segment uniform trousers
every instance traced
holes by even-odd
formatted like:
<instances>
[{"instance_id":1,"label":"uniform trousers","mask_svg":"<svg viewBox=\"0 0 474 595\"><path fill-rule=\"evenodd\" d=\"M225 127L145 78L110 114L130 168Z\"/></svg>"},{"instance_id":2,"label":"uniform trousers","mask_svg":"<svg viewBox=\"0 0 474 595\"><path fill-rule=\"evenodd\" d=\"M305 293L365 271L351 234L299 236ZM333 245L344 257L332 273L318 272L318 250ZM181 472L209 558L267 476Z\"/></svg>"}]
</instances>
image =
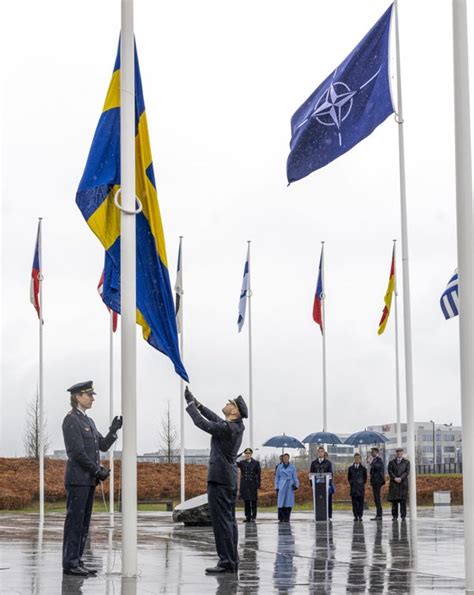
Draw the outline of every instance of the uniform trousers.
<instances>
[{"instance_id":1,"label":"uniform trousers","mask_svg":"<svg viewBox=\"0 0 474 595\"><path fill-rule=\"evenodd\" d=\"M238 566L239 562L237 547L238 547L238 531L235 513L235 509L237 497L237 489L231 486L219 484L214 482L208 482L207 488L209 509L214 535L217 553L219 558L218 566L236 570Z\"/></svg>"},{"instance_id":2,"label":"uniform trousers","mask_svg":"<svg viewBox=\"0 0 474 595\"><path fill-rule=\"evenodd\" d=\"M383 515L383 511L381 501L381 492L382 484L373 484L372 486L374 501L376 508L376 517L381 518Z\"/></svg>"},{"instance_id":3,"label":"uniform trousers","mask_svg":"<svg viewBox=\"0 0 474 595\"><path fill-rule=\"evenodd\" d=\"M257 515L257 500L244 500L245 512L245 516L247 521L251 520L255 520Z\"/></svg>"},{"instance_id":4,"label":"uniform trousers","mask_svg":"<svg viewBox=\"0 0 474 595\"><path fill-rule=\"evenodd\" d=\"M88 534L94 499L95 486L84 486L66 485L67 499L67 511L64 528L63 547L63 569L77 568L82 558L83 553Z\"/></svg>"},{"instance_id":5,"label":"uniform trousers","mask_svg":"<svg viewBox=\"0 0 474 595\"><path fill-rule=\"evenodd\" d=\"M364 496L351 496L352 502L352 506L353 514L355 518L362 518L363 514L364 506Z\"/></svg>"}]
</instances>

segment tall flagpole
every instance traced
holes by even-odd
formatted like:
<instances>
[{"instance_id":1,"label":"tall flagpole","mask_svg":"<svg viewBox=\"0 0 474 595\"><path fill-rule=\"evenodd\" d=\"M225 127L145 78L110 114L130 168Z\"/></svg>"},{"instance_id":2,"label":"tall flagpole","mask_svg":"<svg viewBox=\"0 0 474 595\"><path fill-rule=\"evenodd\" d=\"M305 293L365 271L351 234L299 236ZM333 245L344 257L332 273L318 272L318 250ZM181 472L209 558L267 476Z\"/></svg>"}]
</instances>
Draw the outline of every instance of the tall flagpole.
<instances>
[{"instance_id":1,"label":"tall flagpole","mask_svg":"<svg viewBox=\"0 0 474 595\"><path fill-rule=\"evenodd\" d=\"M40 216L39 221L38 253L40 266L39 281L39 517L40 523L44 523L44 493L45 489L44 482L44 403L43 378L43 294L42 290L43 276L42 247L42 219Z\"/></svg>"},{"instance_id":2,"label":"tall flagpole","mask_svg":"<svg viewBox=\"0 0 474 595\"><path fill-rule=\"evenodd\" d=\"M114 416L114 367L113 356L114 350L113 346L114 324L114 312L110 309L110 321L109 344L109 419L112 420ZM109 506L110 526L114 528L114 449L110 449L109 458L110 473L109 480Z\"/></svg>"},{"instance_id":3,"label":"tall flagpole","mask_svg":"<svg viewBox=\"0 0 474 595\"><path fill-rule=\"evenodd\" d=\"M411 304L410 295L409 262L406 193L403 114L402 101L401 74L399 33L398 0L394 0L396 45L398 111L396 115L399 137L399 166L400 188L401 226L402 259L403 291L404 327L405 365L406 393L407 417L407 451L411 466L411 471L409 475L409 495L410 517L413 521L417 519L416 469L414 413L413 378L411 325Z\"/></svg>"},{"instance_id":4,"label":"tall flagpole","mask_svg":"<svg viewBox=\"0 0 474 595\"><path fill-rule=\"evenodd\" d=\"M453 45L454 67L455 131L457 231L459 298L460 359L463 454L464 525L465 553L465 587L467 593L474 593L474 568L472 562L474 558L474 506L472 500L474 492L474 373L472 365L474 353L473 339L474 331L473 299L474 295L473 260L473 222L470 117L468 41L467 13L466 0L453 0Z\"/></svg>"},{"instance_id":5,"label":"tall flagpole","mask_svg":"<svg viewBox=\"0 0 474 595\"><path fill-rule=\"evenodd\" d=\"M180 376L180 435L181 439L180 458L180 499L181 503L185 501L185 420L184 381ZM182 242L183 236L180 236L179 252L180 256L180 260L179 264L180 268L181 281L180 286L180 299L179 303L180 313L180 328L178 329L180 333L180 350L181 360L184 365L184 334L183 289L183 263Z\"/></svg>"},{"instance_id":6,"label":"tall flagpole","mask_svg":"<svg viewBox=\"0 0 474 595\"><path fill-rule=\"evenodd\" d=\"M124 577L135 577L137 573L137 459L136 362L136 230L135 207L135 83L134 60L133 0L121 0L121 61L120 84L120 140L121 162L121 292L121 350L122 368L121 389L123 418L122 483L122 573Z\"/></svg>"},{"instance_id":7,"label":"tall flagpole","mask_svg":"<svg viewBox=\"0 0 474 595\"><path fill-rule=\"evenodd\" d=\"M399 373L399 349L398 326L398 293L397 280L396 257L396 239L393 239L393 246L394 268L394 294L395 326L395 361L396 383L396 402L397 436L397 444L400 448L402 445L401 418L400 384Z\"/></svg>"},{"instance_id":8,"label":"tall flagpole","mask_svg":"<svg viewBox=\"0 0 474 595\"><path fill-rule=\"evenodd\" d=\"M254 449L254 426L253 403L253 383L252 352L252 324L251 301L252 294L251 287L251 275L250 252L250 247L251 241L248 241L248 288L247 292L248 302L248 312L249 316L248 323L249 353L249 425L250 447Z\"/></svg>"},{"instance_id":9,"label":"tall flagpole","mask_svg":"<svg viewBox=\"0 0 474 595\"><path fill-rule=\"evenodd\" d=\"M322 325L323 333L322 331L323 347L322 353L323 375L323 432L327 431L327 386L326 363L326 329L325 306L325 291L324 268L324 241L322 241L321 270L322 292L321 300L322 318Z\"/></svg>"}]
</instances>

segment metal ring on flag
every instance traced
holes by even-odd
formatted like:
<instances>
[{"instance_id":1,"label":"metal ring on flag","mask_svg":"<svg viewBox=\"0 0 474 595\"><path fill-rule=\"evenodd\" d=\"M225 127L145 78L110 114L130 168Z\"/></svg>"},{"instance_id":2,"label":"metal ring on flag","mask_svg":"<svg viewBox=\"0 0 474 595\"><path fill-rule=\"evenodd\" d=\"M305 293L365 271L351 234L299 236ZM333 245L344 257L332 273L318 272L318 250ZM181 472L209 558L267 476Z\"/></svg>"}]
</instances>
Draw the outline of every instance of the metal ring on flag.
<instances>
[{"instance_id":1,"label":"metal ring on flag","mask_svg":"<svg viewBox=\"0 0 474 595\"><path fill-rule=\"evenodd\" d=\"M140 200L137 196L135 196L136 200L138 203L138 207L137 209L132 211L127 209L123 208L118 201L118 196L121 192L121 187L120 189L119 187L114 196L114 203L117 208L121 211L127 214L132 215L136 215L142 212L143 210L142 204Z\"/></svg>"},{"instance_id":2,"label":"metal ring on flag","mask_svg":"<svg viewBox=\"0 0 474 595\"><path fill-rule=\"evenodd\" d=\"M399 116L399 114L395 112L394 114L394 118L397 124L402 124L404 123L404 119L403 118Z\"/></svg>"}]
</instances>

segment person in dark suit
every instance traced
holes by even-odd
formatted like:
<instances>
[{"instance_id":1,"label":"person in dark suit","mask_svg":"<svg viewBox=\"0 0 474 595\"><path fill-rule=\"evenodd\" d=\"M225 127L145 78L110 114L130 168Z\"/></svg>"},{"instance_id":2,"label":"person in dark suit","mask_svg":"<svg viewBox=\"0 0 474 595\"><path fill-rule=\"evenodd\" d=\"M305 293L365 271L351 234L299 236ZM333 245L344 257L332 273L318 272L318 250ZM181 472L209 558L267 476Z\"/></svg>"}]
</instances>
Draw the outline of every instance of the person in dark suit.
<instances>
[{"instance_id":1,"label":"person in dark suit","mask_svg":"<svg viewBox=\"0 0 474 595\"><path fill-rule=\"evenodd\" d=\"M260 463L256 460L252 458L253 451L250 447L244 450L244 460L238 461L237 464L241 472L240 481L240 497L244 500L245 512L245 518L244 522L255 522L257 514L257 507L258 491L261 486L261 472Z\"/></svg>"},{"instance_id":2,"label":"person in dark suit","mask_svg":"<svg viewBox=\"0 0 474 595\"><path fill-rule=\"evenodd\" d=\"M398 508L400 508L400 515L402 520L405 520L407 512L406 502L408 495L408 478L410 471L410 462L403 457L404 452L404 448L396 448L396 457L388 464L388 472L390 479L388 496L388 500L392 503L392 520L398 520Z\"/></svg>"},{"instance_id":3,"label":"person in dark suit","mask_svg":"<svg viewBox=\"0 0 474 595\"><path fill-rule=\"evenodd\" d=\"M117 432L122 426L122 417L114 417L107 435L103 437L98 431L93 420L86 413L92 406L95 394L92 381L86 381L74 385L68 389L72 408L63 420L62 429L68 459L65 470L65 485L67 496L67 511L64 528L63 543L63 573L67 575L84 576L96 575L96 571L85 567L82 558L90 523L96 485L107 479L110 471L100 465L100 451L106 452L117 439Z\"/></svg>"},{"instance_id":4,"label":"person in dark suit","mask_svg":"<svg viewBox=\"0 0 474 595\"><path fill-rule=\"evenodd\" d=\"M332 465L331 461L327 457L327 453L323 447L319 447L317 451L318 455L316 459L312 461L310 469L310 473L333 473ZM332 519L332 498L334 487L332 478L329 485L328 504L328 519Z\"/></svg>"},{"instance_id":5,"label":"person in dark suit","mask_svg":"<svg viewBox=\"0 0 474 595\"><path fill-rule=\"evenodd\" d=\"M226 419L223 419L197 401L186 386L185 395L187 406L187 411L196 426L211 435L211 448L208 471L208 480L207 489L209 509L219 561L215 567L207 568L206 573L211 574L234 573L238 571L239 560L237 548L238 544L238 530L235 515L235 508L237 496L237 469L236 460L242 440L245 428L242 419L248 417L247 405L241 396L233 400L229 400L222 410Z\"/></svg>"},{"instance_id":6,"label":"person in dark suit","mask_svg":"<svg viewBox=\"0 0 474 595\"><path fill-rule=\"evenodd\" d=\"M383 511L381 501L381 491L382 487L385 483L385 469L383 460L380 456L380 450L376 447L371 448L372 459L370 466L370 483L372 487L374 501L376 508L376 516L370 520L381 520L383 516Z\"/></svg>"},{"instance_id":7,"label":"person in dark suit","mask_svg":"<svg viewBox=\"0 0 474 595\"><path fill-rule=\"evenodd\" d=\"M348 469L348 481L350 485L350 493L352 501L352 506L354 517L354 521L362 521L364 507L365 489L365 485L367 481L367 471L361 462L361 457L359 453L354 453L354 462Z\"/></svg>"}]
</instances>

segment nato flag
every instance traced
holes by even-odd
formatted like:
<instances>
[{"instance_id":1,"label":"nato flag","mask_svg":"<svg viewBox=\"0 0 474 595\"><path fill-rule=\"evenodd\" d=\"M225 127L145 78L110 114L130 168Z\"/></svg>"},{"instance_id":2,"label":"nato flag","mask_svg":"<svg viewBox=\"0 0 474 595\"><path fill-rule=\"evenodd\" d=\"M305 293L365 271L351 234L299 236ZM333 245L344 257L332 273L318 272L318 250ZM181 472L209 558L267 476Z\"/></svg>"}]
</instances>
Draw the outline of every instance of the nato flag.
<instances>
[{"instance_id":1,"label":"nato flag","mask_svg":"<svg viewBox=\"0 0 474 595\"><path fill-rule=\"evenodd\" d=\"M292 135L290 144L291 150L287 163L287 175L289 183L296 181L321 168L349 150L366 137L394 111L390 92L388 59L391 16L393 4L351 53L311 95L295 113L291 120Z\"/></svg>"}]
</instances>

